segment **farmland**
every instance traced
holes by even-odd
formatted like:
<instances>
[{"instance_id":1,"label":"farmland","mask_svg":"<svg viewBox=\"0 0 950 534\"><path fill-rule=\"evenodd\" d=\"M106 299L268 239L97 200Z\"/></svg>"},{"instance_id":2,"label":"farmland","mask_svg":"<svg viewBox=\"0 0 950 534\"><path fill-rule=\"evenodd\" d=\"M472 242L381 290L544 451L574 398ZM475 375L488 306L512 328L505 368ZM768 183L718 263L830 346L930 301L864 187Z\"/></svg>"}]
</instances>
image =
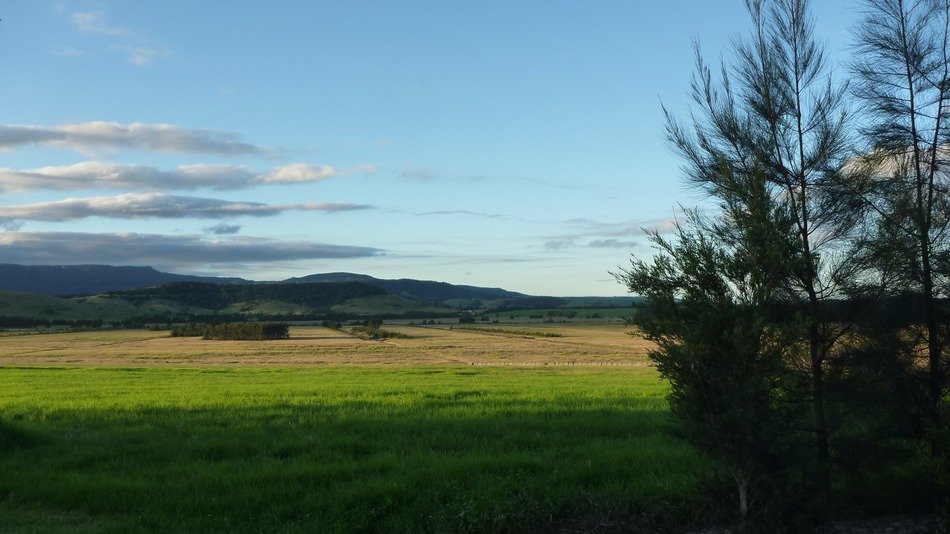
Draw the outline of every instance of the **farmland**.
<instances>
[{"instance_id":1,"label":"farmland","mask_svg":"<svg viewBox=\"0 0 950 534\"><path fill-rule=\"evenodd\" d=\"M599 365L646 366L648 345L644 340L626 334L631 328L620 325L555 325L533 324L523 330L557 332L561 337L537 337L499 333L486 326L484 331L468 329L458 330L441 327L386 326L387 330L403 333L410 338L381 341L365 340L323 327L297 327L292 329L290 339L264 342L208 341L197 338L173 338L165 331L127 330L4 336L0 337L0 366L236 366L257 365L280 366L345 365L413 365L432 364L529 366L544 365Z\"/></svg>"},{"instance_id":2,"label":"farmland","mask_svg":"<svg viewBox=\"0 0 950 534\"><path fill-rule=\"evenodd\" d=\"M259 342L170 338L167 332L138 330L0 337L0 510L0 524L11 530L123 531L127 530L438 531L529 530L666 522L690 523L696 473L702 472L703 459L671 435L664 386L646 363L647 344L616 325L530 325L530 331L555 330L560 338L428 327L385 326L410 337L374 342L322 327L291 328L291 339Z\"/></svg>"}]
</instances>

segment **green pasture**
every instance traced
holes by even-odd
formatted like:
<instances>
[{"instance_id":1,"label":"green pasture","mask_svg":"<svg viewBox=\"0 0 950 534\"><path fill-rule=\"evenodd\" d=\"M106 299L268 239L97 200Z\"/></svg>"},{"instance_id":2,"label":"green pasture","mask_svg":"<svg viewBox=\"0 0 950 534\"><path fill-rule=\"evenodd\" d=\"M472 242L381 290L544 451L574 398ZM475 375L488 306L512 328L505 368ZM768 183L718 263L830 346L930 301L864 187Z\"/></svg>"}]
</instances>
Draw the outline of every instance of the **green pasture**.
<instances>
[{"instance_id":1,"label":"green pasture","mask_svg":"<svg viewBox=\"0 0 950 534\"><path fill-rule=\"evenodd\" d=\"M578 525L583 529L607 520L639 524L661 517L664 522L690 522L696 472L702 472L703 460L689 447L670 436L664 387L651 368L355 367L186 369L0 368L0 531L388 531L542 531Z\"/></svg>"}]
</instances>

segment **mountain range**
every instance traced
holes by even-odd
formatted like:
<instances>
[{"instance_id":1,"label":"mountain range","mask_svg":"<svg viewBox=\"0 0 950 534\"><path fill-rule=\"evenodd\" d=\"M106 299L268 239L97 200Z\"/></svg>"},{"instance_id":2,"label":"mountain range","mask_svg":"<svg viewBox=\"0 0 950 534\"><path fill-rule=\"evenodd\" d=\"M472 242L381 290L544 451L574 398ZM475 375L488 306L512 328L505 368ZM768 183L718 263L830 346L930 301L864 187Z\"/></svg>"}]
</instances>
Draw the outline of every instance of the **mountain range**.
<instances>
[{"instance_id":1,"label":"mountain range","mask_svg":"<svg viewBox=\"0 0 950 534\"><path fill-rule=\"evenodd\" d=\"M0 318L17 325L21 319L40 323L52 320L82 321L91 319L109 322L131 322L136 323L182 321L196 317L215 316L296 317L380 315L398 317L429 317L457 315L460 310L487 311L530 309L629 307L633 297L553 297L533 296L501 289L409 279L387 280L360 274L342 272L317 274L278 281L256 281L233 277L206 277L165 273L150 267L96 265L65 266L0 264Z\"/></svg>"},{"instance_id":2,"label":"mountain range","mask_svg":"<svg viewBox=\"0 0 950 534\"><path fill-rule=\"evenodd\" d=\"M0 290L58 296L83 296L145 288L179 282L197 282L220 285L227 284L247 285L256 284L298 284L322 282L358 282L379 288L389 294L430 303L439 303L454 299L467 300L471 299L490 300L527 298L527 295L498 288L489 288L410 279L386 280L360 274L341 272L318 274L272 282L256 281L233 277L212 277L185 275L162 272L148 266L72 265L32 265L0 264Z\"/></svg>"},{"instance_id":3,"label":"mountain range","mask_svg":"<svg viewBox=\"0 0 950 534\"><path fill-rule=\"evenodd\" d=\"M79 296L140 288L184 281L220 284L247 284L252 282L240 278L208 277L184 275L161 272L151 267L145 266L75 265L34 265L0 264L0 290L58 296Z\"/></svg>"}]
</instances>

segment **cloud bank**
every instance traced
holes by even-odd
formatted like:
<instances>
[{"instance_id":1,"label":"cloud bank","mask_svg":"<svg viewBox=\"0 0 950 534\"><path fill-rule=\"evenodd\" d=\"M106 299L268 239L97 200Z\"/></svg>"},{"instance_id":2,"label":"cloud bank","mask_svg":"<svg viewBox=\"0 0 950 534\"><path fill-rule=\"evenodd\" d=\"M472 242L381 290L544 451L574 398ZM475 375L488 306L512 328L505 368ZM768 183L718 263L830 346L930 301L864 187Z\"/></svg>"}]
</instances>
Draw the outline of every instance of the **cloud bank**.
<instances>
[{"instance_id":1,"label":"cloud bank","mask_svg":"<svg viewBox=\"0 0 950 534\"><path fill-rule=\"evenodd\" d=\"M83 162L69 165L45 167L23 171L0 167L0 190L30 191L35 190L69 190L103 188L122 190L192 190L202 188L218 190L236 190L260 185L317 182L336 176L352 174L366 168L361 166L356 170L342 170L329 166L298 163L277 167L265 173L259 173L247 167L234 165L211 165L205 164L183 165L171 170L162 170L151 166L98 162Z\"/></svg>"},{"instance_id":2,"label":"cloud bank","mask_svg":"<svg viewBox=\"0 0 950 534\"><path fill-rule=\"evenodd\" d=\"M543 249L549 251L559 251L579 247L601 249L627 249L639 246L638 242L632 238L645 236L654 231L660 234L666 234L672 232L675 228L675 221L671 219L654 219L614 222L604 222L586 218L576 218L565 221L579 229L574 233L556 236L550 236L542 245Z\"/></svg>"},{"instance_id":3,"label":"cloud bank","mask_svg":"<svg viewBox=\"0 0 950 534\"><path fill-rule=\"evenodd\" d=\"M239 237L215 240L193 235L175 236L152 234L121 233L35 232L0 233L0 255L5 262L25 264L100 263L134 265L171 264L185 265L245 262L274 262L298 260L362 258L383 254L378 248L326 244L307 241L283 241L265 238Z\"/></svg>"},{"instance_id":4,"label":"cloud bank","mask_svg":"<svg viewBox=\"0 0 950 534\"><path fill-rule=\"evenodd\" d=\"M579 227L581 236L595 236L620 238L646 235L653 231L663 234L672 232L675 228L675 221L670 218L638 220L619 222L606 222L598 221L587 218L577 218L566 221Z\"/></svg>"},{"instance_id":5,"label":"cloud bank","mask_svg":"<svg viewBox=\"0 0 950 534\"><path fill-rule=\"evenodd\" d=\"M190 129L170 124L131 123L127 124L99 121L49 126L27 125L0 125L0 150L7 151L30 145L38 145L67 149L86 154L126 149L165 153L198 153L220 155L267 155L271 151L264 147L241 142L237 134L207 129ZM150 61L155 56L139 50L142 61Z\"/></svg>"},{"instance_id":6,"label":"cloud bank","mask_svg":"<svg viewBox=\"0 0 950 534\"><path fill-rule=\"evenodd\" d=\"M333 212L350 211L370 208L365 205L326 202L271 205L255 202L239 202L208 198L159 194L123 194L125 195L84 198L72 198L56 201L14 206L0 207L0 221L26 220L59 222L97 216L125 219L159 218L163 219L182 218L193 218L216 219L245 216L263 217L277 215L286 211L310 211Z\"/></svg>"}]
</instances>

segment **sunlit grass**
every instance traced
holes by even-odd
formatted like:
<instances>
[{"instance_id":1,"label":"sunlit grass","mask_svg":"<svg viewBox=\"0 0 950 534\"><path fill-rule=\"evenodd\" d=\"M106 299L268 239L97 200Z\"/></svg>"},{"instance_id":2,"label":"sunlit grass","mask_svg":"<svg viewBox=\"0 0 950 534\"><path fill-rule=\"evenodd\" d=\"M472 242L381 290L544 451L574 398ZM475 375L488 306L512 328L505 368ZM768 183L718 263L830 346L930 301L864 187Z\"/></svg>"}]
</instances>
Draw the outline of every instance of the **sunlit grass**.
<instances>
[{"instance_id":1,"label":"sunlit grass","mask_svg":"<svg viewBox=\"0 0 950 534\"><path fill-rule=\"evenodd\" d=\"M465 531L549 529L561 521L589 517L607 517L632 521L642 517L689 518L693 478L703 463L690 448L668 436L664 388L652 369L460 367L406 367L244 368L184 369L0 368L0 524L24 529L135 530Z\"/></svg>"}]
</instances>

